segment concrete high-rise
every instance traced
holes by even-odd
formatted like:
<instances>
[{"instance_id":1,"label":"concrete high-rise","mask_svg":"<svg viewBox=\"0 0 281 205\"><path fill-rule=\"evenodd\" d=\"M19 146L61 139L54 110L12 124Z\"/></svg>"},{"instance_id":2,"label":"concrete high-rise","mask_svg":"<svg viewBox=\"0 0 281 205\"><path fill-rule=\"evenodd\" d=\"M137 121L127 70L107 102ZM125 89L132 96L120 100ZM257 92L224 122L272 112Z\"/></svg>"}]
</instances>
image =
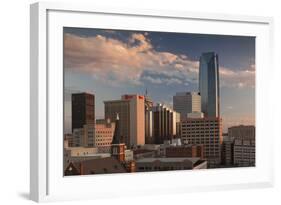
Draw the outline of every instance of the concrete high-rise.
<instances>
[{"instance_id":1,"label":"concrete high-rise","mask_svg":"<svg viewBox=\"0 0 281 205\"><path fill-rule=\"evenodd\" d=\"M72 131L77 128L83 128L84 125L89 124L95 124L95 97L93 94L85 93L74 93L76 94L72 94L72 114L71 112L72 118Z\"/></svg>"},{"instance_id":2,"label":"concrete high-rise","mask_svg":"<svg viewBox=\"0 0 281 205\"><path fill-rule=\"evenodd\" d=\"M143 145L145 142L145 113L144 96L140 95L123 95L120 100L104 101L105 109L105 119L110 119L114 121L118 112L119 118L119 125L121 141L122 141L129 147L139 145Z\"/></svg>"},{"instance_id":3,"label":"concrete high-rise","mask_svg":"<svg viewBox=\"0 0 281 205\"><path fill-rule=\"evenodd\" d=\"M181 122L181 139L183 143L187 144L200 145L204 145L204 155L208 161L208 167L215 167L221 163L221 154L222 132L222 120L219 118L189 118L186 120Z\"/></svg>"},{"instance_id":4,"label":"concrete high-rise","mask_svg":"<svg viewBox=\"0 0 281 205\"><path fill-rule=\"evenodd\" d=\"M220 99L219 78L219 68L218 55L213 52L206 52L208 53L203 53L200 58L199 75L199 90L201 97L201 110L207 118L208 117L219 117L220 115L220 105L219 101Z\"/></svg>"},{"instance_id":5,"label":"concrete high-rise","mask_svg":"<svg viewBox=\"0 0 281 205\"><path fill-rule=\"evenodd\" d=\"M173 108L176 112L180 113L181 120L183 120L187 118L187 114L189 113L196 112L201 112L201 96L196 92L179 92L174 96L173 97Z\"/></svg>"},{"instance_id":6,"label":"concrete high-rise","mask_svg":"<svg viewBox=\"0 0 281 205\"><path fill-rule=\"evenodd\" d=\"M165 140L169 140L178 135L179 135L179 130L180 114L175 111L167 106L166 106L162 104L156 104L158 105L152 107L152 117L153 137L153 142L157 144L163 144Z\"/></svg>"}]
</instances>

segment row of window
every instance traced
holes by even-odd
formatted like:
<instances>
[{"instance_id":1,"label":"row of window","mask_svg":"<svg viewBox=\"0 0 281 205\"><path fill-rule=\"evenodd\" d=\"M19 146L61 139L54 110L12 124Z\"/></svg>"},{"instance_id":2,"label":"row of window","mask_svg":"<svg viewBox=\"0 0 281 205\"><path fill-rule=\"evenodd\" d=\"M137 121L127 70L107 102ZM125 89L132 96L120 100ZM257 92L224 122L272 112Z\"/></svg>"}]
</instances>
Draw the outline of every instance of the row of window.
<instances>
[{"instance_id":1,"label":"row of window","mask_svg":"<svg viewBox=\"0 0 281 205\"><path fill-rule=\"evenodd\" d=\"M109 137L105 138L96 138L95 142L96 140L96 142L99 141L97 142L102 141L112 141L112 137Z\"/></svg>"},{"instance_id":2,"label":"row of window","mask_svg":"<svg viewBox=\"0 0 281 205\"><path fill-rule=\"evenodd\" d=\"M218 124L217 123L213 124L209 124L205 123L207 124L203 123L199 123L201 124L185 124L187 125L183 124L181 126L182 128L197 127L201 127L199 126L206 127L218 127Z\"/></svg>"},{"instance_id":3,"label":"row of window","mask_svg":"<svg viewBox=\"0 0 281 205\"><path fill-rule=\"evenodd\" d=\"M111 131L96 131L96 134L113 134L113 132Z\"/></svg>"},{"instance_id":4,"label":"row of window","mask_svg":"<svg viewBox=\"0 0 281 205\"><path fill-rule=\"evenodd\" d=\"M111 145L111 143L96 143L97 146L100 146Z\"/></svg>"},{"instance_id":5,"label":"row of window","mask_svg":"<svg viewBox=\"0 0 281 205\"><path fill-rule=\"evenodd\" d=\"M193 135L191 136L183 136L182 139L187 140L202 140L200 141L207 140L219 140L219 137L217 136L212 135L204 136Z\"/></svg>"},{"instance_id":6,"label":"row of window","mask_svg":"<svg viewBox=\"0 0 281 205\"><path fill-rule=\"evenodd\" d=\"M255 150L253 149L250 150L246 149L234 149L234 152L241 153L255 153Z\"/></svg>"},{"instance_id":7,"label":"row of window","mask_svg":"<svg viewBox=\"0 0 281 205\"><path fill-rule=\"evenodd\" d=\"M192 128L185 129L181 129L183 133L184 132L190 132L194 130L201 130L199 131L206 130L213 131L214 130L219 131L219 128L217 127L190 127Z\"/></svg>"},{"instance_id":8,"label":"row of window","mask_svg":"<svg viewBox=\"0 0 281 205\"><path fill-rule=\"evenodd\" d=\"M182 134L182 136L186 136L195 135L200 136L204 135L202 136L207 135L205 136L212 135L219 135L219 132L217 131L209 132L211 131L204 131L206 132L202 131L198 131L188 132L183 131Z\"/></svg>"},{"instance_id":9,"label":"row of window","mask_svg":"<svg viewBox=\"0 0 281 205\"><path fill-rule=\"evenodd\" d=\"M187 169L191 169L188 167L172 167L168 166L162 167L157 166L153 167L138 167L139 170L144 171L144 170L147 171L152 171L152 170L156 171L160 171L173 170L178 170Z\"/></svg>"}]
</instances>

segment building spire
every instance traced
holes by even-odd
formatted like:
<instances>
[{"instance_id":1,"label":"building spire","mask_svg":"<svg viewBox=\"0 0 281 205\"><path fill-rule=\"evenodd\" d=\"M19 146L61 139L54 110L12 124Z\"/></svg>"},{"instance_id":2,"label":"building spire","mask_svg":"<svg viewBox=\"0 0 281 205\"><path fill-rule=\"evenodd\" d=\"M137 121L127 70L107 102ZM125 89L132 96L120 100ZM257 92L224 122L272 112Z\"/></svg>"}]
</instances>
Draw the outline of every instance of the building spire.
<instances>
[{"instance_id":1,"label":"building spire","mask_svg":"<svg viewBox=\"0 0 281 205\"><path fill-rule=\"evenodd\" d=\"M118 144L122 143L120 141L121 139L119 125L119 115L120 114L116 113L115 128L114 134L113 137L112 144Z\"/></svg>"}]
</instances>

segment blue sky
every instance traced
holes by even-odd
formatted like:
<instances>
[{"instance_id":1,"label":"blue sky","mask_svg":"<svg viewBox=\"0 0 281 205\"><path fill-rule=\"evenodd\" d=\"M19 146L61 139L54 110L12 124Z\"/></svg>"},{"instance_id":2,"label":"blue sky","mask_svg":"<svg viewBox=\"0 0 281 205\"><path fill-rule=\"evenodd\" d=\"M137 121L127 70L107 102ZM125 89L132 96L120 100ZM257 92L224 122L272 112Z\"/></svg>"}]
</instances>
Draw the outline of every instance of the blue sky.
<instances>
[{"instance_id":1,"label":"blue sky","mask_svg":"<svg viewBox=\"0 0 281 205\"><path fill-rule=\"evenodd\" d=\"M74 92L87 92L94 93L96 97L96 118L102 118L104 111L103 100L119 99L121 95L134 93L143 94L147 89L154 102L161 102L172 106L172 97L176 92L189 91L198 91L198 82L199 60L201 53L212 51L216 52L219 57L220 72L221 110L224 131L230 126L240 124L255 124L255 38L251 37L193 34L181 33L172 33L137 31L128 31L74 28L64 28L64 54L65 98L65 123L66 131L70 130L71 118L71 110L70 95Z\"/></svg>"}]
</instances>

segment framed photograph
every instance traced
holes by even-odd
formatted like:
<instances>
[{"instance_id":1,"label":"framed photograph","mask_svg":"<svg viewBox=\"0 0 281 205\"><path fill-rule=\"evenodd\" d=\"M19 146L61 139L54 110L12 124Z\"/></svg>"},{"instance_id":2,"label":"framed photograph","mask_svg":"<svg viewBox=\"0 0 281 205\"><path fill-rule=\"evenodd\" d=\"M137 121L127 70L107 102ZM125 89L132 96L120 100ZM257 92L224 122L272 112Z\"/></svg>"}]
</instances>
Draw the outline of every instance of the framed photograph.
<instances>
[{"instance_id":1,"label":"framed photograph","mask_svg":"<svg viewBox=\"0 0 281 205\"><path fill-rule=\"evenodd\" d=\"M273 186L273 134L270 127L271 113L265 108L271 106L271 93L270 74L272 58L272 18L198 13L179 11L162 11L116 8L98 8L93 5L50 3L37 3L31 5L31 105L30 198L35 201L90 199L109 197L183 192Z\"/></svg>"}]
</instances>

